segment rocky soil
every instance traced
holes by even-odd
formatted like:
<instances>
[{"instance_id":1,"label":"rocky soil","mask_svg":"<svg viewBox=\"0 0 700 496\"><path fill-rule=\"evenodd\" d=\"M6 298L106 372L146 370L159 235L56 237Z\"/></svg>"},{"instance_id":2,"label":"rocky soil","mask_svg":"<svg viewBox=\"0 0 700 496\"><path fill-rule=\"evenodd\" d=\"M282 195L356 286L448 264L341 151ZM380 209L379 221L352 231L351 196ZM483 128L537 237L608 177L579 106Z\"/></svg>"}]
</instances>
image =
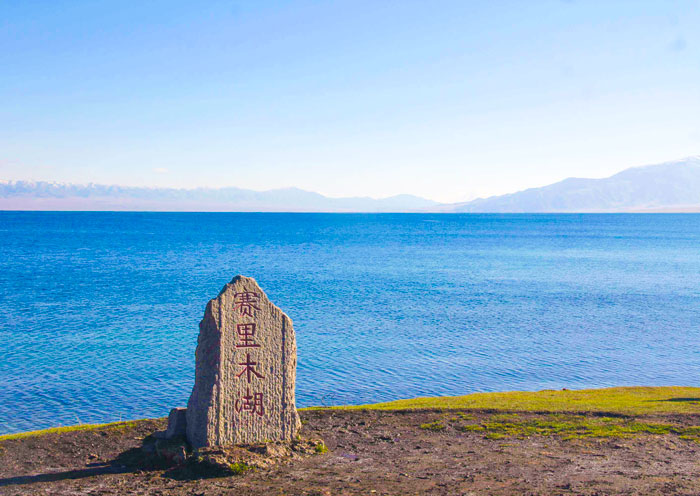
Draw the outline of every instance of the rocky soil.
<instances>
[{"instance_id":1,"label":"rocky soil","mask_svg":"<svg viewBox=\"0 0 700 496\"><path fill-rule=\"evenodd\" d=\"M520 428L507 428L505 434L490 433L474 426L503 421L503 413L473 412L404 411L400 412L322 410L301 412L304 439L323 439L327 448L278 456L273 463L241 464L228 473L200 470L189 461L178 467L142 449L146 437L165 426L164 420L139 421L129 426L103 428L0 441L0 494L5 495L283 495L334 495L351 494L374 495L420 494L479 495L521 495L700 494L700 444L686 435L690 426L700 425L699 415L673 415L638 418L639 422L659 422L680 427L661 434L642 432L625 438L572 436L558 433L526 433ZM520 413L517 421L536 425L547 416Z\"/></svg>"}]
</instances>

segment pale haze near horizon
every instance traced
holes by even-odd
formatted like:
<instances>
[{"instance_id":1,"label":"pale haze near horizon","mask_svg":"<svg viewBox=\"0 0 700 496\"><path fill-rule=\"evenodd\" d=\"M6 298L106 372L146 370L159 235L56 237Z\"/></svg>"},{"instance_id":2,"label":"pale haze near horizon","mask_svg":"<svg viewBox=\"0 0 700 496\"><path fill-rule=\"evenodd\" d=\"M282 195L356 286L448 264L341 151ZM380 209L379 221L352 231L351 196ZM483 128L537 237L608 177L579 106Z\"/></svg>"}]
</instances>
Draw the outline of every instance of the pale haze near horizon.
<instances>
[{"instance_id":1,"label":"pale haze near horizon","mask_svg":"<svg viewBox=\"0 0 700 496\"><path fill-rule=\"evenodd\" d=\"M407 193L446 202L500 194L551 183L567 177L604 177L631 166L656 163L700 153L700 5L696 2L312 2L153 2L144 3L96 2L20 2L0 4L0 179L170 187L236 187L263 190L293 186L332 196L385 196Z\"/></svg>"}]
</instances>

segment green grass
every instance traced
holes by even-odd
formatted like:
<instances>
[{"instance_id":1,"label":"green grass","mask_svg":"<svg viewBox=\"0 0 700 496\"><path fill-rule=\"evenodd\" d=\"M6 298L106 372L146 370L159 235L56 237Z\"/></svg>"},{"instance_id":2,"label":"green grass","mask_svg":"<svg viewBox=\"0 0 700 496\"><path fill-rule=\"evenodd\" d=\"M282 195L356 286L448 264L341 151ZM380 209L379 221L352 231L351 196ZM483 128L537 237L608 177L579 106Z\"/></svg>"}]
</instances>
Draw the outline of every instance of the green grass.
<instances>
[{"instance_id":1,"label":"green grass","mask_svg":"<svg viewBox=\"0 0 700 496\"><path fill-rule=\"evenodd\" d=\"M548 390L532 392L477 393L464 396L450 397L426 397L365 405L328 407L334 409L353 410L358 409L362 410L453 409L466 410L470 409L533 412L598 412L627 415L682 413L700 413L700 388L690 387L619 387L615 388L580 390ZM325 409L318 407L311 407L315 409Z\"/></svg>"},{"instance_id":2,"label":"green grass","mask_svg":"<svg viewBox=\"0 0 700 496\"><path fill-rule=\"evenodd\" d=\"M64 433L78 431L102 429L115 430L135 427L138 423L144 420L138 420L136 421L130 421L116 422L104 424L82 424L74 426L59 427L33 431L4 435L0 436L0 441L4 441L45 435L57 433Z\"/></svg>"},{"instance_id":3,"label":"green grass","mask_svg":"<svg viewBox=\"0 0 700 496\"><path fill-rule=\"evenodd\" d=\"M328 449L324 442L320 442L316 444L314 449L317 454L324 454L328 452Z\"/></svg>"},{"instance_id":4,"label":"green grass","mask_svg":"<svg viewBox=\"0 0 700 496\"><path fill-rule=\"evenodd\" d=\"M237 462L229 465L229 473L232 475L241 475L253 468L244 462Z\"/></svg>"},{"instance_id":5,"label":"green grass","mask_svg":"<svg viewBox=\"0 0 700 496\"><path fill-rule=\"evenodd\" d=\"M434 422L422 424L420 427L421 429L433 431L441 431L445 429L446 429L446 425L439 421L434 421Z\"/></svg>"},{"instance_id":6,"label":"green grass","mask_svg":"<svg viewBox=\"0 0 700 496\"><path fill-rule=\"evenodd\" d=\"M684 439L700 442L700 426L694 426L688 427L663 423L647 422L642 422L626 417L588 417L579 415L561 414L549 414L539 418L521 419L517 416L493 415L477 423L463 423L460 419L452 420L449 425L459 431L483 433L488 439L500 439L512 437L519 438L526 438L534 435L547 436L555 435L567 440L588 438L631 437L642 434L664 435L669 434L677 435Z\"/></svg>"},{"instance_id":7,"label":"green grass","mask_svg":"<svg viewBox=\"0 0 700 496\"><path fill-rule=\"evenodd\" d=\"M616 388L561 391L548 390L532 392L477 393L464 396L419 398L365 405L330 407L313 407L301 410L337 409L346 410L407 410L415 409L446 410L467 410L471 409L496 411L556 413L570 412L581 413L590 412L629 415L688 413L700 414L700 388L688 387L620 387ZM27 432L0 436L0 441L57 433L81 430L124 428L136 426L138 421L104 424L89 424ZM469 414L456 413L460 416Z\"/></svg>"}]
</instances>

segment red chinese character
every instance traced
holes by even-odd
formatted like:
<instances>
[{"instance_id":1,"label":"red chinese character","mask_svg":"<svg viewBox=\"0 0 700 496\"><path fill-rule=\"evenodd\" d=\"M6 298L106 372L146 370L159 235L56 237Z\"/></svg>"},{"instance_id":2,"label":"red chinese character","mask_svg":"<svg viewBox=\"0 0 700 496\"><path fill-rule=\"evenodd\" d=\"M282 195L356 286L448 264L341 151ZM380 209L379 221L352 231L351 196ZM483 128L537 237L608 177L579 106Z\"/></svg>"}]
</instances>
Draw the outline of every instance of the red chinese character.
<instances>
[{"instance_id":1,"label":"red chinese character","mask_svg":"<svg viewBox=\"0 0 700 496\"><path fill-rule=\"evenodd\" d=\"M243 348L260 347L260 345L255 343L253 340L256 330L256 323L244 323L242 324L237 324L236 327L238 335L242 338L240 344L236 344L236 348Z\"/></svg>"},{"instance_id":2,"label":"red chinese character","mask_svg":"<svg viewBox=\"0 0 700 496\"><path fill-rule=\"evenodd\" d=\"M242 400L238 398L235 402L234 408L239 413L242 411L263 416L264 412L263 401L263 393L255 393L251 395L248 386L246 389L246 394L242 396Z\"/></svg>"},{"instance_id":3,"label":"red chinese character","mask_svg":"<svg viewBox=\"0 0 700 496\"><path fill-rule=\"evenodd\" d=\"M264 378L264 376L256 371L255 366L259 364L251 360L250 354L248 352L246 355L246 361L238 364L243 366L243 369L236 377L240 378L244 373L247 373L247 380L249 384L251 381L251 373L259 378Z\"/></svg>"},{"instance_id":4,"label":"red chinese character","mask_svg":"<svg viewBox=\"0 0 700 496\"><path fill-rule=\"evenodd\" d=\"M240 315L245 315L253 317L252 313L253 309L260 310L260 308L255 304L258 303L259 295L253 292L243 292L239 293L235 293L234 298L234 302L235 304L234 309L238 309L240 311Z\"/></svg>"}]
</instances>

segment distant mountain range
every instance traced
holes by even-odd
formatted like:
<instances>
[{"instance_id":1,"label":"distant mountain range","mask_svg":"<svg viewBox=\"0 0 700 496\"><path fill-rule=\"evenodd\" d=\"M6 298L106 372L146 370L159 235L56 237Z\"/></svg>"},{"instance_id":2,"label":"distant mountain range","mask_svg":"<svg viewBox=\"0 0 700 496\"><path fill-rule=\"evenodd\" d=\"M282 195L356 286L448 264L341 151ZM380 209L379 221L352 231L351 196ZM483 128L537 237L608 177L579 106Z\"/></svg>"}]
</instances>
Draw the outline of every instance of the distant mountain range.
<instances>
[{"instance_id":1,"label":"distant mountain range","mask_svg":"<svg viewBox=\"0 0 700 496\"><path fill-rule=\"evenodd\" d=\"M444 206L441 210L452 212L491 212L495 213L544 212L617 212L670 211L700 211L700 155L666 163L627 169L608 178L598 179L570 178L544 187L528 189L515 193L474 200L469 202Z\"/></svg>"},{"instance_id":2,"label":"distant mountain range","mask_svg":"<svg viewBox=\"0 0 700 496\"><path fill-rule=\"evenodd\" d=\"M443 204L411 195L399 195L381 199L365 197L333 198L295 188L258 191L235 188L210 188L182 189L63 184L50 182L18 181L0 182L0 210L100 210L155 211L261 211L292 212L447 212L456 213L595 212L681 212L700 211L700 156L660 164L627 169L610 177L601 179L570 178L547 186L455 204Z\"/></svg>"},{"instance_id":3,"label":"distant mountain range","mask_svg":"<svg viewBox=\"0 0 700 496\"><path fill-rule=\"evenodd\" d=\"M375 199L367 197L330 198L317 193L291 188L262 191L256 191L231 187L186 189L130 187L98 185L94 184L82 185L27 181L0 182L0 210L79 210L158 211L185 211L332 212L407 212L424 211L440 204L436 202L411 195L399 195L381 199Z\"/></svg>"}]
</instances>

